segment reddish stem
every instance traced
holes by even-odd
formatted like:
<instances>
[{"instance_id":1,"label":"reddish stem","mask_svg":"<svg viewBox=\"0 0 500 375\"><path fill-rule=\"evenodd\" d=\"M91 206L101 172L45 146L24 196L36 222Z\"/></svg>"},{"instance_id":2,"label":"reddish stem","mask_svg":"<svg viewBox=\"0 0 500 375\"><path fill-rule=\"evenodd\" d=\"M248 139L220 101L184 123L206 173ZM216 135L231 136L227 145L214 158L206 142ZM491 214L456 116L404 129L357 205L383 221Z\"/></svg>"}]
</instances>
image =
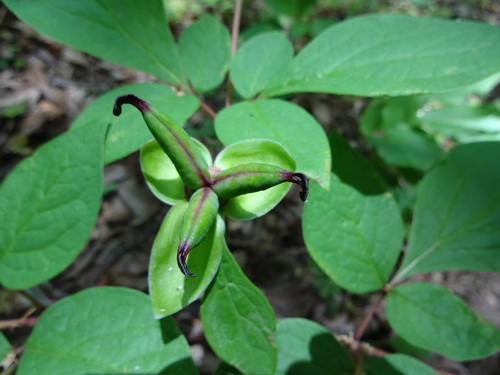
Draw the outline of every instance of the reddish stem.
<instances>
[{"instance_id":1,"label":"reddish stem","mask_svg":"<svg viewBox=\"0 0 500 375\"><path fill-rule=\"evenodd\" d=\"M37 317L31 317L29 318L25 318L8 320L0 321L0 329L15 328L23 326L35 326L39 318Z\"/></svg>"},{"instance_id":2,"label":"reddish stem","mask_svg":"<svg viewBox=\"0 0 500 375\"><path fill-rule=\"evenodd\" d=\"M240 26L242 7L242 0L236 0L235 9L232 27L231 38L231 56L235 56L237 49L237 45ZM226 106L230 106L232 99L233 88L230 76L228 76L227 89Z\"/></svg>"},{"instance_id":3,"label":"reddish stem","mask_svg":"<svg viewBox=\"0 0 500 375\"><path fill-rule=\"evenodd\" d=\"M216 112L207 104L202 100L200 98L200 103L201 107L205 110L205 112L213 118L217 117L216 116Z\"/></svg>"},{"instance_id":4,"label":"reddish stem","mask_svg":"<svg viewBox=\"0 0 500 375\"><path fill-rule=\"evenodd\" d=\"M360 340L362 336L378 307L385 297L385 295L381 295L378 299L373 305L365 316L361 322L354 335L354 339L358 341Z\"/></svg>"}]
</instances>

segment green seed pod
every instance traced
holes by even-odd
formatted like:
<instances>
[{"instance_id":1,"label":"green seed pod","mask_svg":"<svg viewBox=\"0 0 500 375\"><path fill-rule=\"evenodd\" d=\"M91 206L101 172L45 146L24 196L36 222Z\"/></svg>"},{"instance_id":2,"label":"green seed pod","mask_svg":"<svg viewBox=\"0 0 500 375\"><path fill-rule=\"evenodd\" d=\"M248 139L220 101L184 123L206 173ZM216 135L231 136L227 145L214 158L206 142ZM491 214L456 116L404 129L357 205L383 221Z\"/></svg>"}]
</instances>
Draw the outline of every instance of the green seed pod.
<instances>
[{"instance_id":1,"label":"green seed pod","mask_svg":"<svg viewBox=\"0 0 500 375\"><path fill-rule=\"evenodd\" d=\"M114 115L118 116L123 112L121 108L123 104L130 104L134 106L141 112L146 123L151 132L158 142L161 147L172 161L186 186L192 190L198 189L202 187L210 186L211 180L207 162L190 137L181 126L176 123L172 118L156 109L146 102L132 94L126 94L116 98L113 113Z\"/></svg>"},{"instance_id":2,"label":"green seed pod","mask_svg":"<svg viewBox=\"0 0 500 375\"><path fill-rule=\"evenodd\" d=\"M219 207L219 201L217 196L209 187L199 189L192 195L182 221L180 231L180 243L178 248L177 257L178 265L184 275L190 277L196 276L190 272L186 264L186 258L191 249L198 245L205 237L215 222Z\"/></svg>"},{"instance_id":3,"label":"green seed pod","mask_svg":"<svg viewBox=\"0 0 500 375\"><path fill-rule=\"evenodd\" d=\"M300 184L303 190L299 195L304 202L307 198L308 192L308 179L305 174L288 171L274 165L259 163L248 163L223 170L212 179L212 189L220 199L229 199L239 195L261 191L269 188L284 182L290 182Z\"/></svg>"}]
</instances>

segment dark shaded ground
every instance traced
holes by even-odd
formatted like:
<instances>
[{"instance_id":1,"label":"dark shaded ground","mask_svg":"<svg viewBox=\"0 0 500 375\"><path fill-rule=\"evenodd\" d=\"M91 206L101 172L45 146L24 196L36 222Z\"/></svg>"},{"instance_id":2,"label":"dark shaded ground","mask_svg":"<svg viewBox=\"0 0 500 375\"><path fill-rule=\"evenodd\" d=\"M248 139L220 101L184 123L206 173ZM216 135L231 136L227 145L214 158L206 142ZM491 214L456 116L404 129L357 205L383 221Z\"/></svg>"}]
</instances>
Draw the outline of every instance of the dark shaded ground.
<instances>
[{"instance_id":1,"label":"dark shaded ground","mask_svg":"<svg viewBox=\"0 0 500 375\"><path fill-rule=\"evenodd\" d=\"M155 81L149 75L93 58L47 39L20 22L1 5L0 10L0 60L2 67L0 74L0 176L1 180L24 157L31 154L41 144L65 131L75 117L93 98L109 89L128 83ZM301 236L301 204L296 189L292 191L278 207L264 217L248 222L228 221L227 240L230 248L247 276L266 294L278 317L305 317L318 321L336 334L348 334L356 328L375 297L354 295L337 289L325 279L311 262ZM116 184L116 189L105 195L97 224L86 247L72 265L61 275L31 290L38 300L48 304L84 288L99 285L118 285L147 291L147 272L151 246L167 207L156 200L146 187L140 172L138 157L137 153L104 168L106 184ZM500 327L500 275L493 273L446 272L426 275L425 279L448 287L462 298L475 310ZM357 98L342 98L330 95L302 95L294 99L308 110L328 129L334 124L355 147L362 148L355 129L359 116L368 101ZM198 304L194 303L175 316L192 346L193 355L203 372L211 373L218 362L204 341L199 316ZM500 374L500 359L498 355L484 360L462 365L439 357L432 360L441 369L458 374ZM18 293L0 289L0 320L21 317L33 304ZM367 338L384 338L390 333L380 308L366 334ZM4 331L15 347L21 346L31 330L24 328ZM191 127L200 126L204 115L198 112L191 120Z\"/></svg>"}]
</instances>

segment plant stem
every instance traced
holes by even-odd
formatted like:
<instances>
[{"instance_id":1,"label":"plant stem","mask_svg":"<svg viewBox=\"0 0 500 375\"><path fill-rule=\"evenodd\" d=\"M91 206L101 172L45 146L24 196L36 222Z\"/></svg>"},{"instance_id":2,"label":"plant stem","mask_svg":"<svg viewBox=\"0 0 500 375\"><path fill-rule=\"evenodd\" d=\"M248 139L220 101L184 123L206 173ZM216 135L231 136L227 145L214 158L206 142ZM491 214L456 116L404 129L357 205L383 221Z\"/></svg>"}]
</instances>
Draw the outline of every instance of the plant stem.
<instances>
[{"instance_id":1,"label":"plant stem","mask_svg":"<svg viewBox=\"0 0 500 375\"><path fill-rule=\"evenodd\" d=\"M0 321L0 329L15 328L23 326L34 326L38 321L38 317L33 317L29 318L25 318L8 320Z\"/></svg>"},{"instance_id":2,"label":"plant stem","mask_svg":"<svg viewBox=\"0 0 500 375\"><path fill-rule=\"evenodd\" d=\"M236 0L231 35L231 55L233 58L236 53L237 49L237 45L239 33L241 17L242 7L242 0ZM233 90L232 82L228 74L227 87L226 107L231 105Z\"/></svg>"},{"instance_id":3,"label":"plant stem","mask_svg":"<svg viewBox=\"0 0 500 375\"><path fill-rule=\"evenodd\" d=\"M205 112L213 118L217 117L216 116L216 113L209 105L199 98L201 107L205 110Z\"/></svg>"},{"instance_id":4,"label":"plant stem","mask_svg":"<svg viewBox=\"0 0 500 375\"><path fill-rule=\"evenodd\" d=\"M359 326L355 332L354 337L355 340L360 340L362 336L373 316L378 307L385 297L385 293L384 295L380 296L372 306L361 322Z\"/></svg>"}]
</instances>

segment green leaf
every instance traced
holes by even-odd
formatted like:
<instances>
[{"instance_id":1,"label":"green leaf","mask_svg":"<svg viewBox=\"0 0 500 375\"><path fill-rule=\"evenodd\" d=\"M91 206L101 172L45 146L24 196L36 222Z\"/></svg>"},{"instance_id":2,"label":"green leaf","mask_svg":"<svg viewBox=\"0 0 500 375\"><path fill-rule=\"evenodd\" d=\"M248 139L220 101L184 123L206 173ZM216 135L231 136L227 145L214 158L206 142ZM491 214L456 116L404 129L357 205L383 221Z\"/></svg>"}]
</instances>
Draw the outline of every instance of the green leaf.
<instances>
[{"instance_id":1,"label":"green leaf","mask_svg":"<svg viewBox=\"0 0 500 375\"><path fill-rule=\"evenodd\" d=\"M180 37L179 42L179 49L182 61L183 67L189 79L195 90L200 93L209 91L220 85L224 80L228 68L231 55L230 46L230 35L226 27L220 23L212 15L205 15L185 30Z\"/></svg>"},{"instance_id":2,"label":"green leaf","mask_svg":"<svg viewBox=\"0 0 500 375\"><path fill-rule=\"evenodd\" d=\"M4 359L8 356L11 350L12 349L10 344L2 333L0 331L0 363L3 363Z\"/></svg>"},{"instance_id":3,"label":"green leaf","mask_svg":"<svg viewBox=\"0 0 500 375\"><path fill-rule=\"evenodd\" d=\"M394 287L388 294L386 305L386 311L388 320L393 329L408 342L416 346L437 352L450 358L461 361L477 359L488 356L500 350L500 331L495 326L476 314L457 297L444 287L427 283L411 283Z\"/></svg>"},{"instance_id":4,"label":"green leaf","mask_svg":"<svg viewBox=\"0 0 500 375\"><path fill-rule=\"evenodd\" d=\"M178 329L173 319L167 318L160 321L154 319L149 297L141 292L124 288L110 287L88 289L60 301L48 308L42 315L26 344L17 375L69 374L76 375L99 374L185 374L197 374L196 369L192 360L187 342Z\"/></svg>"},{"instance_id":5,"label":"green leaf","mask_svg":"<svg viewBox=\"0 0 500 375\"><path fill-rule=\"evenodd\" d=\"M406 124L400 124L389 129L386 129L381 137L373 137L369 140L375 147L379 156L388 164L403 167L408 167L423 171L429 169L444 153L433 137L417 129L412 128Z\"/></svg>"},{"instance_id":6,"label":"green leaf","mask_svg":"<svg viewBox=\"0 0 500 375\"><path fill-rule=\"evenodd\" d=\"M215 161L215 167L221 170L251 162L256 162L276 165L287 170L295 171L295 162L286 149L278 143L266 140L254 139L234 143L227 147L219 153ZM247 220L262 216L276 206L284 197L291 188L291 184L284 183L260 192L241 195L231 199L221 207L221 214L240 220Z\"/></svg>"},{"instance_id":7,"label":"green leaf","mask_svg":"<svg viewBox=\"0 0 500 375\"><path fill-rule=\"evenodd\" d=\"M185 83L177 50L175 43L167 25L165 12L161 0L144 1L140 0L90 0L82 1L48 0L42 2L35 0L4 0L4 2L16 16L41 33L60 42L103 59L107 60L149 73L168 82L175 83Z\"/></svg>"},{"instance_id":8,"label":"green leaf","mask_svg":"<svg viewBox=\"0 0 500 375\"><path fill-rule=\"evenodd\" d=\"M174 90L165 85L154 83L129 84L110 91L96 99L89 105L82 112L72 124L72 130L91 123L97 128L111 125L106 142L105 162L110 163L120 159L141 148L145 143L153 138L144 121L139 111L125 108L119 117L113 116L112 111L115 99L122 94L133 93L163 112L168 113L178 124L184 124L187 120L197 109L199 105L198 99L191 95L177 96Z\"/></svg>"},{"instance_id":9,"label":"green leaf","mask_svg":"<svg viewBox=\"0 0 500 375\"><path fill-rule=\"evenodd\" d=\"M252 97L259 93L268 87L272 82L287 66L293 58L293 47L282 32L266 32L251 39L240 47L232 61L231 60L230 73L232 82L235 88L241 96L247 99Z\"/></svg>"},{"instance_id":10,"label":"green leaf","mask_svg":"<svg viewBox=\"0 0 500 375\"><path fill-rule=\"evenodd\" d=\"M311 11L315 4L316 4L316 0L264 0L274 11L278 13L282 13L289 16L296 17L300 17Z\"/></svg>"},{"instance_id":11,"label":"green leaf","mask_svg":"<svg viewBox=\"0 0 500 375\"><path fill-rule=\"evenodd\" d=\"M269 303L263 294L246 278L229 251L225 245L222 255L221 265L217 275L207 291L201 305L201 316L204 332L207 340L214 351L222 360L235 367L245 374L272 374L276 366L277 354L272 335L274 331L276 322L274 313Z\"/></svg>"},{"instance_id":12,"label":"green leaf","mask_svg":"<svg viewBox=\"0 0 500 375\"><path fill-rule=\"evenodd\" d=\"M378 99L372 101L362 117L360 127L361 132L367 137L370 144L374 145L379 156L389 165L413 168L418 170L425 171L431 166L442 156L443 152L433 137L421 129L421 120L416 114L423 112L423 108L429 105L429 98L425 96L409 96Z\"/></svg>"},{"instance_id":13,"label":"green leaf","mask_svg":"<svg viewBox=\"0 0 500 375\"><path fill-rule=\"evenodd\" d=\"M232 366L224 362L221 362L219 366L217 368L214 374L215 375L242 375L242 373L238 370Z\"/></svg>"},{"instance_id":14,"label":"green leaf","mask_svg":"<svg viewBox=\"0 0 500 375\"><path fill-rule=\"evenodd\" d=\"M156 197L167 204L172 205L187 201L186 196L185 186L173 163L160 146L156 140L152 140L142 147L140 155L141 165L141 169L146 180L147 185ZM212 159L209 151L203 144L195 139L192 139L198 147L207 161L208 165L212 165Z\"/></svg>"},{"instance_id":15,"label":"green leaf","mask_svg":"<svg viewBox=\"0 0 500 375\"><path fill-rule=\"evenodd\" d=\"M149 289L156 319L175 313L195 300L205 291L215 275L219 266L222 248L224 244L224 221L218 216L216 222L203 241L190 251L187 261L188 268L197 276L193 278L184 276L179 269L177 263L177 251L179 243L179 233L187 202L172 207L167 214L154 242L150 261L149 278Z\"/></svg>"},{"instance_id":16,"label":"green leaf","mask_svg":"<svg viewBox=\"0 0 500 375\"><path fill-rule=\"evenodd\" d=\"M106 126L98 128L84 127L80 129L68 132L41 146L32 157L26 158L11 172L0 187L0 266L0 282L5 286L12 289L21 289L30 287L49 279L65 269L76 257L86 242L95 223L98 214L102 192L102 169Z\"/></svg>"},{"instance_id":17,"label":"green leaf","mask_svg":"<svg viewBox=\"0 0 500 375\"><path fill-rule=\"evenodd\" d=\"M319 92L368 96L388 95L393 96L442 91L474 83L500 71L500 51L497 47L500 43L500 30L497 26L463 21L459 22L428 18L420 18L394 14L382 15L376 14L349 19L333 26L318 36L299 53L290 66L282 75L280 84L265 91L268 96L273 96L299 92Z\"/></svg>"},{"instance_id":18,"label":"green leaf","mask_svg":"<svg viewBox=\"0 0 500 375\"><path fill-rule=\"evenodd\" d=\"M500 111L493 107L484 105L475 107L469 106L446 107L441 109L425 112L422 121L429 130L436 133L446 135L460 142L471 142L485 140L500 140Z\"/></svg>"},{"instance_id":19,"label":"green leaf","mask_svg":"<svg viewBox=\"0 0 500 375\"><path fill-rule=\"evenodd\" d=\"M403 237L403 228L397 204L389 193L377 195L364 195L349 185L342 183L336 176L332 176L329 193L314 182L311 183L308 203L304 206L303 221L303 233L305 242L311 256L325 273L336 283L345 289L358 293L364 293L380 289L388 279L398 257Z\"/></svg>"},{"instance_id":20,"label":"green leaf","mask_svg":"<svg viewBox=\"0 0 500 375\"><path fill-rule=\"evenodd\" d=\"M339 343L326 328L312 321L301 318L286 318L278 321L275 338L278 349L278 363L275 375L300 375L304 374L325 375L350 375L354 373L354 368L349 356Z\"/></svg>"},{"instance_id":21,"label":"green leaf","mask_svg":"<svg viewBox=\"0 0 500 375\"><path fill-rule=\"evenodd\" d=\"M312 257L324 272L336 283L346 289L359 293L369 292L381 288L387 280L398 258L403 238L403 226L398 207L392 196L387 191L381 179L369 164L357 154L339 134L334 131L331 140L334 155L333 168L334 173L331 180L330 191L323 190L317 183L311 183L309 199L304 208L303 219L303 232L306 245Z\"/></svg>"},{"instance_id":22,"label":"green leaf","mask_svg":"<svg viewBox=\"0 0 500 375\"><path fill-rule=\"evenodd\" d=\"M409 356L402 354L390 354L383 357L367 357L364 359L363 366L366 375L403 375L439 375L436 371L425 364Z\"/></svg>"},{"instance_id":23,"label":"green leaf","mask_svg":"<svg viewBox=\"0 0 500 375\"><path fill-rule=\"evenodd\" d=\"M297 171L307 174L310 178L315 179L324 187L328 189L331 161L331 156L327 139L323 130L313 117L301 108L283 100L268 99L251 102L242 102L227 108L220 112L215 120L215 127L218 138L226 145L239 141L254 138L259 138L273 140L283 145L297 162Z\"/></svg>"},{"instance_id":24,"label":"green leaf","mask_svg":"<svg viewBox=\"0 0 500 375\"><path fill-rule=\"evenodd\" d=\"M397 279L416 273L455 269L496 271L500 271L500 165L497 160L500 153L500 141L468 144L455 147L448 154L445 159L433 168L424 178L419 186L412 227L406 254Z\"/></svg>"}]
</instances>

